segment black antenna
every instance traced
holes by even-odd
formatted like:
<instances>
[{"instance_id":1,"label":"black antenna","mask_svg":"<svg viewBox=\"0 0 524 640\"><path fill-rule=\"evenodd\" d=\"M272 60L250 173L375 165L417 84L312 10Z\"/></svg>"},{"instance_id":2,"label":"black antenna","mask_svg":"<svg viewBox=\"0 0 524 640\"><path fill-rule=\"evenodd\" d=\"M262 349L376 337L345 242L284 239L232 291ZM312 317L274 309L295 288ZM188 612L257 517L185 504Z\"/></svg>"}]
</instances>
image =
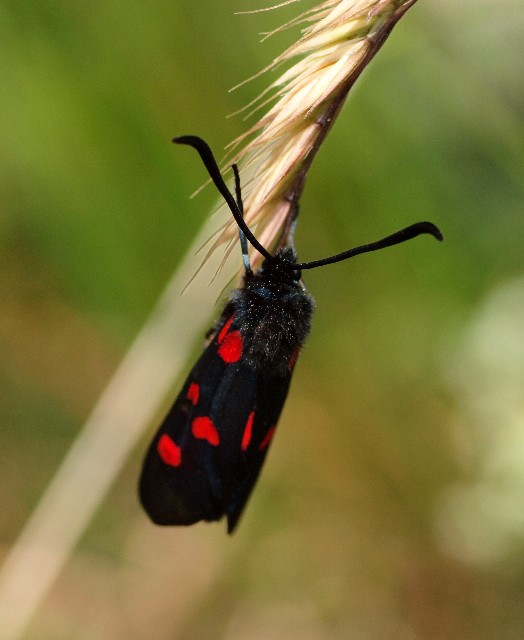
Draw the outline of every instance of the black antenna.
<instances>
[{"instance_id":1,"label":"black antenna","mask_svg":"<svg viewBox=\"0 0 524 640\"><path fill-rule=\"evenodd\" d=\"M199 154L213 182L226 201L239 227L239 234L244 264L247 273L252 273L247 250L247 240L268 260L275 260L273 256L263 247L250 230L243 218L244 213L239 172L236 164L232 165L235 178L235 190L236 198L232 195L224 181L212 152L210 148L204 140L196 136L188 136L174 137L174 143L192 146ZM299 270L310 269L342 261L363 253L371 252L401 243L423 234L430 234L439 241L443 241L443 236L439 229L431 222L424 221L413 224L390 235L378 241L359 246L327 258L304 263L297 263L285 262L285 267L291 270Z\"/></svg>"},{"instance_id":2,"label":"black antenna","mask_svg":"<svg viewBox=\"0 0 524 640\"><path fill-rule=\"evenodd\" d=\"M243 219L244 215L244 210L241 189L239 170L237 165L233 163L232 168L235 180L235 192L238 209ZM240 227L238 231L244 265L246 274L252 275L252 271L249 259L247 241L245 234Z\"/></svg>"},{"instance_id":3,"label":"black antenna","mask_svg":"<svg viewBox=\"0 0 524 640\"><path fill-rule=\"evenodd\" d=\"M378 241L356 247L330 257L310 262L293 264L293 268L300 270L306 269L310 269L342 261L360 254L378 250L407 241L422 234L429 234L442 242L443 236L439 229L431 222L418 222L396 232Z\"/></svg>"},{"instance_id":4,"label":"black antenna","mask_svg":"<svg viewBox=\"0 0 524 640\"><path fill-rule=\"evenodd\" d=\"M273 256L261 245L245 223L239 205L235 200L224 181L212 152L210 148L204 140L196 136L188 135L173 138L173 142L177 144L184 144L193 147L199 154L212 180L228 205L239 227L256 250L257 249L267 260L273 260Z\"/></svg>"}]
</instances>

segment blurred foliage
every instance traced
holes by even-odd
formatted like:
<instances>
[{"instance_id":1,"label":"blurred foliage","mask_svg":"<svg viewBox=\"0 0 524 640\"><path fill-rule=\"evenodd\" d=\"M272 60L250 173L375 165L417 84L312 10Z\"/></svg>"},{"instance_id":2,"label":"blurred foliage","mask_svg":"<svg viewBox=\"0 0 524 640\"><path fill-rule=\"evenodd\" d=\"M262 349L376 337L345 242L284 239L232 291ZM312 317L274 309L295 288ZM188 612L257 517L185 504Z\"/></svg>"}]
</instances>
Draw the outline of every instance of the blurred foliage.
<instances>
[{"instance_id":1,"label":"blurred foliage","mask_svg":"<svg viewBox=\"0 0 524 640\"><path fill-rule=\"evenodd\" d=\"M310 260L377 238L419 219L431 219L445 232L443 246L424 237L400 247L306 274L318 307L312 336L302 356L271 455L238 533L228 540L221 525L161 530L147 522L134 497L141 452L137 450L36 618L26 638L61 640L261 638L474 639L522 638L524 631L522 592L524 580L524 437L524 362L511 357L524 345L523 299L523 215L524 9L521 2L424 1L407 14L358 83L309 175L296 242L302 259ZM0 46L2 143L0 147L0 389L0 444L3 453L1 545L6 553L98 396L216 198L210 189L191 202L187 195L203 181L186 155L169 144L173 134L202 134L217 150L244 130L239 118L224 119L263 89L273 76L261 76L232 94L227 89L262 68L297 35L286 31L259 45L257 32L270 30L312 4L308 2L253 16L234 16L232 12L260 6L250 2L103 2L6 2L0 5Z\"/></svg>"}]
</instances>

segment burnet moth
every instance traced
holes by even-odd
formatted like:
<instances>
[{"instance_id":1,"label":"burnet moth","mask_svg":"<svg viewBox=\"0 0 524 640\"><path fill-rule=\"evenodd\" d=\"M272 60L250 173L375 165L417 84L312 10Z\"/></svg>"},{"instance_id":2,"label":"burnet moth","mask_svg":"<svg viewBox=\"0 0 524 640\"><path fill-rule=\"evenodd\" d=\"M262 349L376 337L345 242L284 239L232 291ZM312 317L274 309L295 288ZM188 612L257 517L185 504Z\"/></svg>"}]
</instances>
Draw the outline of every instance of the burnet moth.
<instances>
[{"instance_id":1,"label":"burnet moth","mask_svg":"<svg viewBox=\"0 0 524 640\"><path fill-rule=\"evenodd\" d=\"M273 256L257 240L244 222L239 174L236 165L232 166L235 177L235 197L228 189L208 145L195 135L174 138L175 143L189 145L198 152L213 182L226 201L237 223L245 270L242 287L232 291L220 318L208 334L209 343L189 375L181 391L154 438L146 455L140 480L139 493L144 510L157 525L189 525L202 520L213 521L226 517L229 534L234 530L259 475L287 395L297 357L310 329L314 302L301 283L301 271L333 263L403 242L422 234L429 234L442 241L442 235L436 226L428 222L416 223L376 242L357 247L331 257L307 263L298 263L294 249L290 247L278 249ZM247 241L265 258L258 272L252 271L248 258Z\"/></svg>"}]
</instances>

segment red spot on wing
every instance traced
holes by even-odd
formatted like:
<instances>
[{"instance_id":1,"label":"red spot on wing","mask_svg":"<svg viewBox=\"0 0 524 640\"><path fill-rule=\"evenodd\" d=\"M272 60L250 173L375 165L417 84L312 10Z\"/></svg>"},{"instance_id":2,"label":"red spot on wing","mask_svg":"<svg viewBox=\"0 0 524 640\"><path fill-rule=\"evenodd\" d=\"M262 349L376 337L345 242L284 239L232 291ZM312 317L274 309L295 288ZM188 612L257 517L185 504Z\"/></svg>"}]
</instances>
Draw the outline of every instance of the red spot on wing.
<instances>
[{"instance_id":1,"label":"red spot on wing","mask_svg":"<svg viewBox=\"0 0 524 640\"><path fill-rule=\"evenodd\" d=\"M259 450L262 451L268 447L274 435L276 427L272 426L268 431L259 446Z\"/></svg>"},{"instance_id":2,"label":"red spot on wing","mask_svg":"<svg viewBox=\"0 0 524 640\"><path fill-rule=\"evenodd\" d=\"M293 353L290 359L288 366L290 373L293 369L299 354L301 346L298 346Z\"/></svg>"},{"instance_id":3,"label":"red spot on wing","mask_svg":"<svg viewBox=\"0 0 524 640\"><path fill-rule=\"evenodd\" d=\"M222 343L230 327L234 317L234 315L232 315L226 322L220 331L217 338L217 342L220 344Z\"/></svg>"},{"instance_id":4,"label":"red spot on wing","mask_svg":"<svg viewBox=\"0 0 524 640\"><path fill-rule=\"evenodd\" d=\"M218 352L219 355L225 363L230 364L236 362L241 358L243 345L241 336L239 331L235 330L225 336L222 341L219 347Z\"/></svg>"},{"instance_id":5,"label":"red spot on wing","mask_svg":"<svg viewBox=\"0 0 524 640\"><path fill-rule=\"evenodd\" d=\"M250 443L252 435L252 431L254 416L254 412L251 412L246 423L242 439L241 446L242 451L246 451Z\"/></svg>"},{"instance_id":6,"label":"red spot on wing","mask_svg":"<svg viewBox=\"0 0 524 640\"><path fill-rule=\"evenodd\" d=\"M160 438L157 444L157 450L163 462L171 466L176 467L180 466L182 459L182 454L181 449L167 434L163 434Z\"/></svg>"},{"instance_id":7,"label":"red spot on wing","mask_svg":"<svg viewBox=\"0 0 524 640\"><path fill-rule=\"evenodd\" d=\"M217 447L220 441L218 432L212 420L207 416L196 417L192 422L192 433L195 438L206 440L210 444Z\"/></svg>"},{"instance_id":8,"label":"red spot on wing","mask_svg":"<svg viewBox=\"0 0 524 640\"><path fill-rule=\"evenodd\" d=\"M188 400L190 400L193 405L195 405L198 403L199 395L199 386L198 384L193 382L190 385L186 396Z\"/></svg>"}]
</instances>

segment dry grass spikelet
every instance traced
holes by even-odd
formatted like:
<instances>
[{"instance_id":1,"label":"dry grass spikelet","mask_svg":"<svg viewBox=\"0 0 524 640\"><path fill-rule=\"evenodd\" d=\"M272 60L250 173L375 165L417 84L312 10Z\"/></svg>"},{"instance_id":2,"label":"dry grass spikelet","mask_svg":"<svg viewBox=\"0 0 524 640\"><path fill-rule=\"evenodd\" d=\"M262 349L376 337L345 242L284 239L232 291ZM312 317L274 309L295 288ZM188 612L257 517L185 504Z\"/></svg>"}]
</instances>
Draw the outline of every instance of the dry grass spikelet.
<instances>
[{"instance_id":1,"label":"dry grass spikelet","mask_svg":"<svg viewBox=\"0 0 524 640\"><path fill-rule=\"evenodd\" d=\"M301 15L277 30L305 23L300 39L272 62L263 72L270 70L295 58L301 57L261 94L258 98L243 109L251 115L275 100L274 105L245 133L230 145L227 163L241 162L243 175L249 174L250 179L244 190L245 217L248 224L256 229L256 235L265 247L283 246L289 242L291 229L298 212L298 202L303 189L306 175L314 157L340 111L349 91L365 67L382 45L397 22L417 0L327 0ZM237 240L237 228L232 220L222 231L211 250L224 242ZM253 262L257 263L261 256L254 251Z\"/></svg>"}]
</instances>

